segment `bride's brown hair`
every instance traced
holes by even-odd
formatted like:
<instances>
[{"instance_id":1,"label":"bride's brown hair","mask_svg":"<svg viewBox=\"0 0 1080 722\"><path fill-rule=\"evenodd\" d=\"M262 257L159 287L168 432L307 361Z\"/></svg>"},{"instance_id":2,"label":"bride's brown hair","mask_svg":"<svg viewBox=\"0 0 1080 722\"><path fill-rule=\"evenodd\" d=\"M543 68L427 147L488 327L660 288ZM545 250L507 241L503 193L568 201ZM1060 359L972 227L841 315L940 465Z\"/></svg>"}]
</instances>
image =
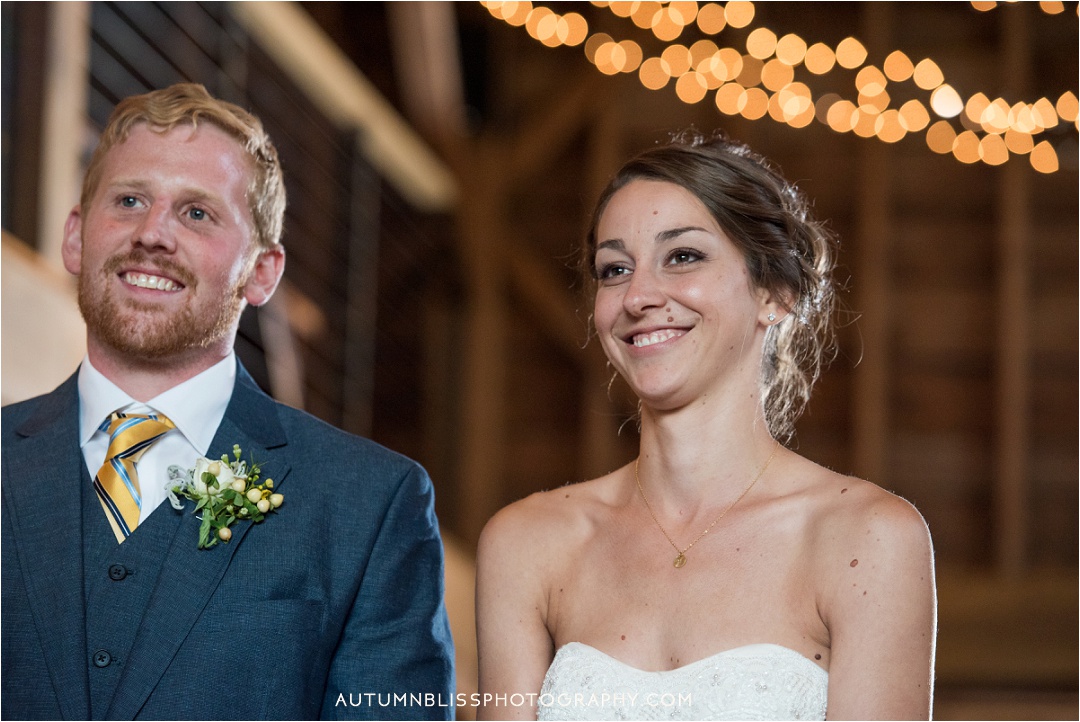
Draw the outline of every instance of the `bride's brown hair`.
<instances>
[{"instance_id":1,"label":"bride's brown hair","mask_svg":"<svg viewBox=\"0 0 1080 722\"><path fill-rule=\"evenodd\" d=\"M646 150L625 163L598 198L582 253L583 270L595 279L596 232L600 217L614 193L636 179L670 182L690 191L706 208L744 256L753 284L783 300L788 315L768 330L763 358L762 382L766 423L773 436L786 442L793 436L795 422L804 409L823 366L835 355L834 315L836 300L832 276L836 255L836 239L813 216L806 198L762 157L744 145L719 134L707 137L693 130L681 133L666 144Z\"/></svg>"}]
</instances>

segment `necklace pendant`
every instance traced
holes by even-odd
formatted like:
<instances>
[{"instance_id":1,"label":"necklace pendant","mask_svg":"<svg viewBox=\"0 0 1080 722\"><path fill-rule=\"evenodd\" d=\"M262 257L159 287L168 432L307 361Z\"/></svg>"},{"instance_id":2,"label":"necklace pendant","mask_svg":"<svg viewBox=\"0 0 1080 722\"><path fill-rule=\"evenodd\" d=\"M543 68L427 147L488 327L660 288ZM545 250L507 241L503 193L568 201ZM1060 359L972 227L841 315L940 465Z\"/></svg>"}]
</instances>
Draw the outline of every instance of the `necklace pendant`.
<instances>
[{"instance_id":1,"label":"necklace pendant","mask_svg":"<svg viewBox=\"0 0 1080 722\"><path fill-rule=\"evenodd\" d=\"M687 560L683 553L679 553L675 559L673 565L676 569L681 568L685 565Z\"/></svg>"}]
</instances>

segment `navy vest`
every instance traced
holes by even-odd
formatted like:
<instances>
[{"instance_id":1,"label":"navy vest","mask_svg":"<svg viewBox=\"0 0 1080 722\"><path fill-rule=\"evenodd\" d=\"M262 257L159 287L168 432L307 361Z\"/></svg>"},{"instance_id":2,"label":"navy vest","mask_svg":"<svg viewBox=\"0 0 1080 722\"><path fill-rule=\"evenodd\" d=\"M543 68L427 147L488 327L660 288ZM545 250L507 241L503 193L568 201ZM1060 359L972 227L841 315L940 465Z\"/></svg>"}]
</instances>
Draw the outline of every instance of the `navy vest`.
<instances>
[{"instance_id":1,"label":"navy vest","mask_svg":"<svg viewBox=\"0 0 1080 722\"><path fill-rule=\"evenodd\" d=\"M84 594L86 606L86 648L92 720L104 719L122 677L147 604L158 579L163 562L177 529L181 516L166 500L122 544L118 544L96 494L88 473L84 473L82 488Z\"/></svg>"}]
</instances>

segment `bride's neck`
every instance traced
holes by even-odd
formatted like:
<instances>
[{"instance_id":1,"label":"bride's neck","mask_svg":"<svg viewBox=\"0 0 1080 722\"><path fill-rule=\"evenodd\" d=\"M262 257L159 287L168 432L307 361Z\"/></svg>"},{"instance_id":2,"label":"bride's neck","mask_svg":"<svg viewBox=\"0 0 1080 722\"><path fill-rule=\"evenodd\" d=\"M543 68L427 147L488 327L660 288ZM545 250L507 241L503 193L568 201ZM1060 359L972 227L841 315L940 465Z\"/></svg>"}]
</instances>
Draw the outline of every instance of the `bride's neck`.
<instances>
[{"instance_id":1,"label":"bride's neck","mask_svg":"<svg viewBox=\"0 0 1080 722\"><path fill-rule=\"evenodd\" d=\"M639 465L641 477L651 480L659 493L677 503L708 503L711 498L727 498L735 488L741 491L747 481L760 470L776 444L769 432L758 403L721 405L698 404L671 412L660 412L646 408L642 412L641 439Z\"/></svg>"}]
</instances>

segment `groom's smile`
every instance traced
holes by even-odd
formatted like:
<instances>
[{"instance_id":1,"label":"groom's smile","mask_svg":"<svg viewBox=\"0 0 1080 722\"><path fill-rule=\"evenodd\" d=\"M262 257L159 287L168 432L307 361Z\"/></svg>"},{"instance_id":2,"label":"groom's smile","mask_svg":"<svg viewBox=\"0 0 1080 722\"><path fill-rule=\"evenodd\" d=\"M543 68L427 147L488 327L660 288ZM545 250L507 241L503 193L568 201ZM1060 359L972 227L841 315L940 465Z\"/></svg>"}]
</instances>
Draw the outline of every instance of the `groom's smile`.
<instances>
[{"instance_id":1,"label":"groom's smile","mask_svg":"<svg viewBox=\"0 0 1080 722\"><path fill-rule=\"evenodd\" d=\"M183 285L173 281L165 277L139 272L128 271L121 275L121 279L128 285L140 288L151 289L171 293L176 292L182 289Z\"/></svg>"}]
</instances>

